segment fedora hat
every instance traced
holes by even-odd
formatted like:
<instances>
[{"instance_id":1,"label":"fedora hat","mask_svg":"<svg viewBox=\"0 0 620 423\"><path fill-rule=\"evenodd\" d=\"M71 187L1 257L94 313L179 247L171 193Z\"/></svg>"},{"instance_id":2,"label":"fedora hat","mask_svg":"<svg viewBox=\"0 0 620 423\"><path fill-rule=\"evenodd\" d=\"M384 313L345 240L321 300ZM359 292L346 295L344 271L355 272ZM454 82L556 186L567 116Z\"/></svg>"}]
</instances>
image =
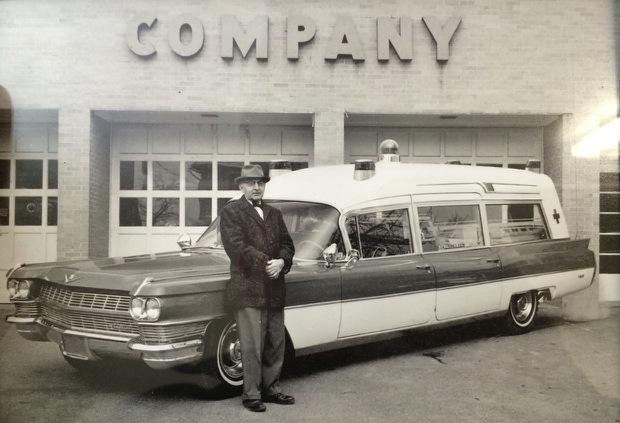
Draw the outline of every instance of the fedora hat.
<instances>
[{"instance_id":1,"label":"fedora hat","mask_svg":"<svg viewBox=\"0 0 620 423\"><path fill-rule=\"evenodd\" d=\"M257 164L251 164L249 165L245 165L241 170L241 175L234 180L235 183L238 184L247 180L258 180L264 182L269 182L270 178L269 176L265 176L263 170L261 166Z\"/></svg>"}]
</instances>

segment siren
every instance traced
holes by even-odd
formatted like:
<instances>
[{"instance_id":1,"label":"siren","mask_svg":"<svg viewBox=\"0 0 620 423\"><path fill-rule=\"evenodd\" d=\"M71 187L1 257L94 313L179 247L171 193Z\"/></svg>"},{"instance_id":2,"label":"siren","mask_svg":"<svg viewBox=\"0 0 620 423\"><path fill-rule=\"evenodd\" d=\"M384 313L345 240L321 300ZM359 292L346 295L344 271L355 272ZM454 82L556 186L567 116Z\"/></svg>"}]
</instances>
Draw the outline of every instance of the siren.
<instances>
[{"instance_id":1,"label":"siren","mask_svg":"<svg viewBox=\"0 0 620 423\"><path fill-rule=\"evenodd\" d=\"M358 181L365 180L369 179L375 175L375 164L372 160L366 159L355 160L354 175L354 180Z\"/></svg>"},{"instance_id":2,"label":"siren","mask_svg":"<svg viewBox=\"0 0 620 423\"><path fill-rule=\"evenodd\" d=\"M400 158L398 153L399 145L395 140L391 139L384 139L379 146L379 162L400 162Z\"/></svg>"},{"instance_id":3,"label":"siren","mask_svg":"<svg viewBox=\"0 0 620 423\"><path fill-rule=\"evenodd\" d=\"M269 164L269 177L273 178L292 171L291 163L287 160L272 160Z\"/></svg>"}]
</instances>

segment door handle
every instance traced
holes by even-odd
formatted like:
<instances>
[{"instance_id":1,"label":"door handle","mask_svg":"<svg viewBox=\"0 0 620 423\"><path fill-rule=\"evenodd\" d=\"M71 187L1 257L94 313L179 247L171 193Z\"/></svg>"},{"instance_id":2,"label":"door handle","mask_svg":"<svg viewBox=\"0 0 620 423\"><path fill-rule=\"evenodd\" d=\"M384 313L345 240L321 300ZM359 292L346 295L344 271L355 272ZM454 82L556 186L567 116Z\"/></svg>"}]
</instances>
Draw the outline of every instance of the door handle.
<instances>
[{"instance_id":1,"label":"door handle","mask_svg":"<svg viewBox=\"0 0 620 423\"><path fill-rule=\"evenodd\" d=\"M498 258L494 258L496 259L486 259L486 262L489 263L498 263L498 264L500 263L500 259Z\"/></svg>"},{"instance_id":2,"label":"door handle","mask_svg":"<svg viewBox=\"0 0 620 423\"><path fill-rule=\"evenodd\" d=\"M417 265L414 267L418 270L425 270L430 271L431 269L431 265L429 264L424 264L422 265Z\"/></svg>"}]
</instances>

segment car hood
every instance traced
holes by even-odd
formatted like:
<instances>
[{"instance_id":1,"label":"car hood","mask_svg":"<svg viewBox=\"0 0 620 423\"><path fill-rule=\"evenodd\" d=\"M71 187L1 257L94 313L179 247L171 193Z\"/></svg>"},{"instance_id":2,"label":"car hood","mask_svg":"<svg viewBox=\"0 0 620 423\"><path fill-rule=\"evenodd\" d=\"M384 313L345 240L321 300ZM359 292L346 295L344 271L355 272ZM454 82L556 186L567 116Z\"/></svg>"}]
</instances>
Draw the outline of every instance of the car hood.
<instances>
[{"instance_id":1,"label":"car hood","mask_svg":"<svg viewBox=\"0 0 620 423\"><path fill-rule=\"evenodd\" d=\"M227 279L229 272L229 260L223 250L200 248L195 248L179 252L173 252L133 256L50 263L29 264L14 270L10 276L12 278L37 279L45 280L61 285L108 290L133 291L148 278L150 283L167 282L178 280L194 280L198 278L202 279L220 276L219 280Z\"/></svg>"}]
</instances>

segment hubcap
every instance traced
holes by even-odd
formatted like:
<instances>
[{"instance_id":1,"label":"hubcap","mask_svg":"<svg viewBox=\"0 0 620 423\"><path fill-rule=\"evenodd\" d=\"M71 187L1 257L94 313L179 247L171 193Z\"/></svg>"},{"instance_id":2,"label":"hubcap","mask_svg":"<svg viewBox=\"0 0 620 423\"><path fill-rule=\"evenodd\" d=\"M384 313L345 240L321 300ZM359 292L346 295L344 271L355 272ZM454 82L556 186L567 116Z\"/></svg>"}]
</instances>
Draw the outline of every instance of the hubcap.
<instances>
[{"instance_id":1,"label":"hubcap","mask_svg":"<svg viewBox=\"0 0 620 423\"><path fill-rule=\"evenodd\" d=\"M522 324L527 322L531 315L533 307L533 296L529 293L524 293L514 298L511 304L511 311L515 321Z\"/></svg>"},{"instance_id":2,"label":"hubcap","mask_svg":"<svg viewBox=\"0 0 620 423\"><path fill-rule=\"evenodd\" d=\"M235 323L227 327L221 336L218 351L219 361L221 369L230 379L240 379L243 375L240 344Z\"/></svg>"}]
</instances>

